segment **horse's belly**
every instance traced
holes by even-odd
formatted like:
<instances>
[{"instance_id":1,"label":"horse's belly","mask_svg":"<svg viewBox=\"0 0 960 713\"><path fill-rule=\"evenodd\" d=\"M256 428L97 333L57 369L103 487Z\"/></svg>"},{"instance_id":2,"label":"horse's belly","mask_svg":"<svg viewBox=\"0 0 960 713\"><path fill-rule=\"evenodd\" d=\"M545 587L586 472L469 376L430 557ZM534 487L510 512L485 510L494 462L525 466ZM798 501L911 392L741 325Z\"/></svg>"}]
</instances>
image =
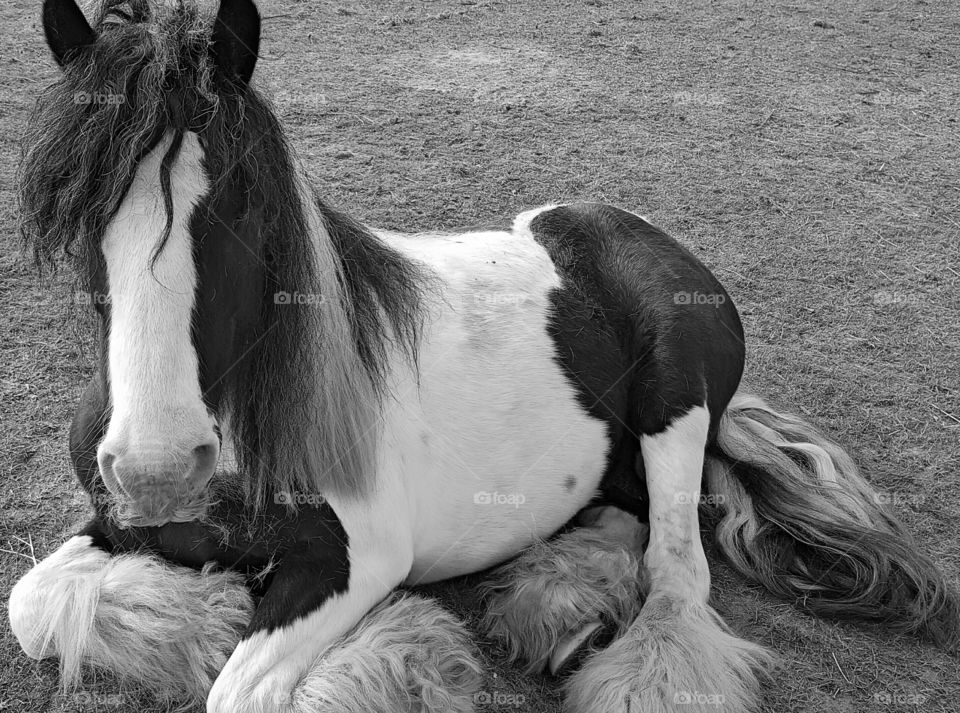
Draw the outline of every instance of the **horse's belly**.
<instances>
[{"instance_id":1,"label":"horse's belly","mask_svg":"<svg viewBox=\"0 0 960 713\"><path fill-rule=\"evenodd\" d=\"M548 538L591 500L603 475L609 443L603 425L573 409L555 415L539 426L517 413L516 420L473 437L452 441L457 436L441 428L428 432L418 469L407 470L414 527L414 565L407 583L435 581L480 570L510 558L539 539ZM414 484L408 477L414 473L418 474Z\"/></svg>"},{"instance_id":2,"label":"horse's belly","mask_svg":"<svg viewBox=\"0 0 960 713\"><path fill-rule=\"evenodd\" d=\"M539 460L535 457L488 463L476 461L470 466L449 462L446 473L433 471L432 485L426 480L415 505L414 562L407 584L422 583L449 578L481 570L510 558L538 540L549 537L589 502L595 493L603 473L608 443L605 434L590 433L586 431L562 435L563 444L540 442L536 444L543 447Z\"/></svg>"}]
</instances>

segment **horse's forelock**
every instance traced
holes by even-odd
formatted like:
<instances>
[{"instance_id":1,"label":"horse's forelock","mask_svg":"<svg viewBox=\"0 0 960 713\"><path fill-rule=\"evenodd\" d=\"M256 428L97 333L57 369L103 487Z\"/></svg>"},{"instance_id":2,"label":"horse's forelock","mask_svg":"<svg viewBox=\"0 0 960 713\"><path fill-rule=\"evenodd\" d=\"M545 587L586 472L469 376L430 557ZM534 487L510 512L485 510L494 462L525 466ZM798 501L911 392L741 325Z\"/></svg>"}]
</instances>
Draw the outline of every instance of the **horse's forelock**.
<instances>
[{"instance_id":1,"label":"horse's forelock","mask_svg":"<svg viewBox=\"0 0 960 713\"><path fill-rule=\"evenodd\" d=\"M142 0L120 3L113 0L100 6L95 24L99 39L67 66L61 77L41 94L26 132L20 174L21 236L39 264L54 265L64 254L74 262L79 275L89 274L90 263L98 259L100 239L130 186L141 158L168 132L197 127L216 107L218 99L208 56L210 21L193 6L170 6Z\"/></svg>"}]
</instances>

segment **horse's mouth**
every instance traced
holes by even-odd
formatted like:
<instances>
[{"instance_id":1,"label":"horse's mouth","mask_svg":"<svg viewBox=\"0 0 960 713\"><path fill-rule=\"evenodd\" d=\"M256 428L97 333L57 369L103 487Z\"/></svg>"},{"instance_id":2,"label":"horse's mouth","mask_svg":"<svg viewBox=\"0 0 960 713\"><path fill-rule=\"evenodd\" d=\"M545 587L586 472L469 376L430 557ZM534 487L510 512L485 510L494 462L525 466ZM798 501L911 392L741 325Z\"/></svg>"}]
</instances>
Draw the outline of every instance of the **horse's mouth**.
<instances>
[{"instance_id":1,"label":"horse's mouth","mask_svg":"<svg viewBox=\"0 0 960 713\"><path fill-rule=\"evenodd\" d=\"M114 498L109 509L109 517L122 529L150 527L158 527L172 523L181 523L204 520L211 506L211 499L203 492L197 497L188 501L180 502L161 508L144 509L140 504L134 501Z\"/></svg>"}]
</instances>

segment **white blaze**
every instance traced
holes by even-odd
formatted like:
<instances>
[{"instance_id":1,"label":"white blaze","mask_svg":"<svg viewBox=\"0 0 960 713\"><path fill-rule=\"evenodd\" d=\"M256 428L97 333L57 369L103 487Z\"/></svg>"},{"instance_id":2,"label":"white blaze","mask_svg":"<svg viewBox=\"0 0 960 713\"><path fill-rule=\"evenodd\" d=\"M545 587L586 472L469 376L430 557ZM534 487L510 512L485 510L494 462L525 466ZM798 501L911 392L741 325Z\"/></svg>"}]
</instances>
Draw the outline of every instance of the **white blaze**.
<instances>
[{"instance_id":1,"label":"white blaze","mask_svg":"<svg viewBox=\"0 0 960 713\"><path fill-rule=\"evenodd\" d=\"M213 419L208 414L200 391L198 358L190 335L197 277L189 222L195 206L209 190L209 182L202 167L202 151L195 133L185 134L170 176L173 210L172 229L163 249L152 263L167 223L160 178L161 163L172 139L168 134L143 160L120 209L106 231L102 246L105 258L110 306L108 361L112 413L106 436L100 448L101 470L105 452L120 458L136 458L136 468L188 472L190 452L213 436Z\"/></svg>"}]
</instances>

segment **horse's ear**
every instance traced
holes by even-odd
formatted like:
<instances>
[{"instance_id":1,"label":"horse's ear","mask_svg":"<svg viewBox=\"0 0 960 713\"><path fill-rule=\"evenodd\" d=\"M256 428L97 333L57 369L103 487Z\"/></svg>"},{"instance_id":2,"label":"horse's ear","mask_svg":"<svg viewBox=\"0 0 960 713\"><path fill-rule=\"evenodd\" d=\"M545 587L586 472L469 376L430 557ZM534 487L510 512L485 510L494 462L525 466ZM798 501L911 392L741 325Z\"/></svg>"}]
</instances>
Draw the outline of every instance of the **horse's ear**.
<instances>
[{"instance_id":1,"label":"horse's ear","mask_svg":"<svg viewBox=\"0 0 960 713\"><path fill-rule=\"evenodd\" d=\"M45 0L42 13L43 27L48 45L59 65L63 66L70 60L71 55L95 43L96 35L75 0Z\"/></svg>"},{"instance_id":2,"label":"horse's ear","mask_svg":"<svg viewBox=\"0 0 960 713\"><path fill-rule=\"evenodd\" d=\"M215 21L211 41L211 53L218 68L227 78L246 84L251 78L257 59L260 35L260 16L253 0L222 0Z\"/></svg>"}]
</instances>

